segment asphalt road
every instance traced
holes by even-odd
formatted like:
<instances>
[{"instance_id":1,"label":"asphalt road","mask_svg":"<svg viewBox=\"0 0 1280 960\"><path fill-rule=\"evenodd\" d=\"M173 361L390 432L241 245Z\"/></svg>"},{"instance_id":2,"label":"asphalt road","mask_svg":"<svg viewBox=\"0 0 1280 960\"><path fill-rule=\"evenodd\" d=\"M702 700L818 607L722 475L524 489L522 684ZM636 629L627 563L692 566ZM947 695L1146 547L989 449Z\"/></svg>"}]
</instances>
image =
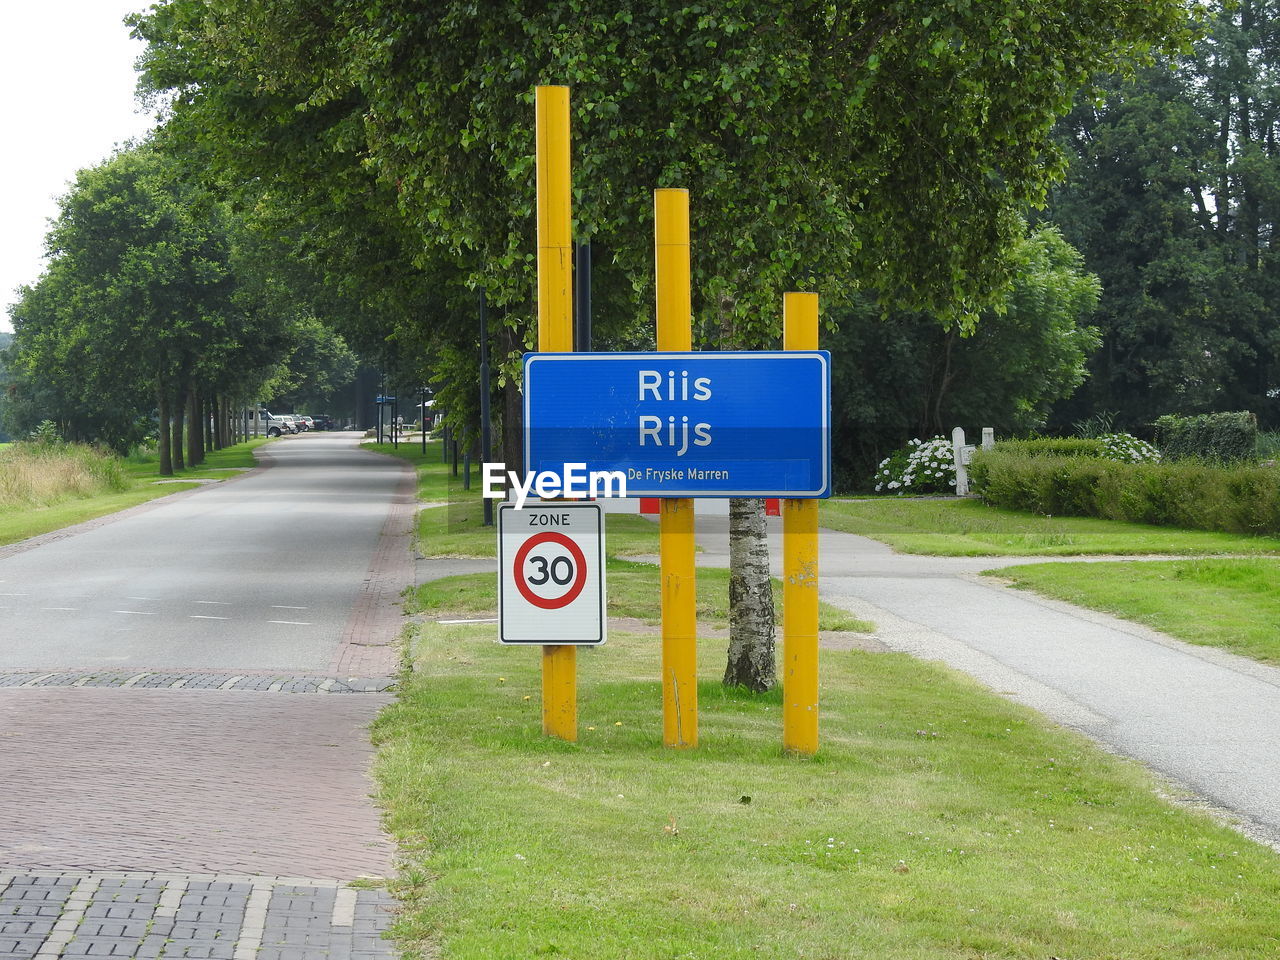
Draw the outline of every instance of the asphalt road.
<instances>
[{"instance_id":1,"label":"asphalt road","mask_svg":"<svg viewBox=\"0 0 1280 960\"><path fill-rule=\"evenodd\" d=\"M0 671L96 669L207 668L211 670L322 671L329 665L366 574L403 467L398 462L359 449L355 434L312 433L271 443L272 468L232 483L217 485L134 516L0 560Z\"/></svg>"}]
</instances>

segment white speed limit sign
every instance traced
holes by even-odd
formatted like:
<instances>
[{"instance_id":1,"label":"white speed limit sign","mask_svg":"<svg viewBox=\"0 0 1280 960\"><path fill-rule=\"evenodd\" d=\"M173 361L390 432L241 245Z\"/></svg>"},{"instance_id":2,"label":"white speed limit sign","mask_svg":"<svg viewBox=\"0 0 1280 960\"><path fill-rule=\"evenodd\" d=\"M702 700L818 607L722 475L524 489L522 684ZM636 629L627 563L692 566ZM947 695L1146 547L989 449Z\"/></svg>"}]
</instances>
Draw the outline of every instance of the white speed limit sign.
<instances>
[{"instance_id":1,"label":"white speed limit sign","mask_svg":"<svg viewBox=\"0 0 1280 960\"><path fill-rule=\"evenodd\" d=\"M509 503L500 505L498 513L499 605L499 638L503 643L593 645L605 641L604 537L603 512L599 503L570 501L527 503L520 509Z\"/></svg>"}]
</instances>

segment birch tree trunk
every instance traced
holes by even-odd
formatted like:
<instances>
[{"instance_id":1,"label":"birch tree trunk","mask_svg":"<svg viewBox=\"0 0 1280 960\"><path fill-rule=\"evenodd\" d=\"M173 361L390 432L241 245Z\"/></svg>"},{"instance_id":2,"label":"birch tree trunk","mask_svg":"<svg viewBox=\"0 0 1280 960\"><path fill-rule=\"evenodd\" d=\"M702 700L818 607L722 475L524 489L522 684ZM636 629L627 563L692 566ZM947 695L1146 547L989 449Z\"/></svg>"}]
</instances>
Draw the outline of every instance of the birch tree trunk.
<instances>
[{"instance_id":1,"label":"birch tree trunk","mask_svg":"<svg viewBox=\"0 0 1280 960\"><path fill-rule=\"evenodd\" d=\"M770 574L764 500L738 498L730 500L730 574L729 593L730 639L724 684L742 686L756 692L766 691L776 683L774 606Z\"/></svg>"}]
</instances>

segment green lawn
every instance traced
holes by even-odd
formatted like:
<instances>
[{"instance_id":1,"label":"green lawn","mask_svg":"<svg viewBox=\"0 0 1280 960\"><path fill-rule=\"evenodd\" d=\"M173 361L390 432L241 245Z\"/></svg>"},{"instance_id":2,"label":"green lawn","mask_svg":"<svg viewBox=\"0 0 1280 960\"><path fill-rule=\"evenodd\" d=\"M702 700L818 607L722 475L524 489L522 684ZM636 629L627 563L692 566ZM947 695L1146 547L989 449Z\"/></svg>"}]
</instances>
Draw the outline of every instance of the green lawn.
<instances>
[{"instance_id":1,"label":"green lawn","mask_svg":"<svg viewBox=\"0 0 1280 960\"><path fill-rule=\"evenodd\" d=\"M1056 556L1101 554L1257 554L1280 553L1280 539L1141 525L1081 517L1049 517L992 507L975 500L882 499L873 501L824 501L820 508L820 523L827 528L863 535L879 540L902 552L954 556Z\"/></svg>"},{"instance_id":2,"label":"green lawn","mask_svg":"<svg viewBox=\"0 0 1280 960\"><path fill-rule=\"evenodd\" d=\"M1188 642L1213 646L1269 663L1280 663L1280 559L1196 559L1190 560L1101 563L1048 563L988 571L1013 581L1016 586L1142 623Z\"/></svg>"},{"instance_id":3,"label":"green lawn","mask_svg":"<svg viewBox=\"0 0 1280 960\"><path fill-rule=\"evenodd\" d=\"M823 652L822 745L814 761L785 757L780 750L780 696L725 691L717 681L725 659L724 641L701 642L700 748L686 753L662 748L657 638L622 634L579 655L580 743L572 746L540 735L539 649L497 646L492 626L427 623L411 628L412 669L404 674L398 700L375 723L377 790L403 858L392 888L406 902L395 931L419 956L455 960L556 957L604 960L811 958L974 960L981 958L1159 960L1275 957L1280 926L1280 857L1204 816L1167 804L1148 774L944 669L903 655ZM456 608L476 583L438 600Z\"/></svg>"},{"instance_id":4,"label":"green lawn","mask_svg":"<svg viewBox=\"0 0 1280 960\"><path fill-rule=\"evenodd\" d=\"M471 490L463 490L462 462L459 463L459 476L453 477L451 466L442 460L443 440L429 440L425 455L419 442L403 442L399 444L366 442L362 444L363 448L408 461L414 465L418 473L418 499L425 503L445 503L479 501L481 488L480 464L472 463Z\"/></svg>"},{"instance_id":5,"label":"green lawn","mask_svg":"<svg viewBox=\"0 0 1280 960\"><path fill-rule=\"evenodd\" d=\"M497 603L496 574L482 573L455 576L428 582L417 587L408 611L414 613L438 609L456 613L496 617ZM612 558L607 563L608 612L611 617L634 618L656 626L661 622L659 611L653 602L659 591L658 566ZM700 625L721 629L728 628L728 595L729 569L700 568L697 573L697 618ZM871 633L875 626L823 602L820 606L819 630ZM782 584L774 578L775 622L782 624Z\"/></svg>"},{"instance_id":6,"label":"green lawn","mask_svg":"<svg viewBox=\"0 0 1280 960\"><path fill-rule=\"evenodd\" d=\"M208 454L206 462L198 468L176 472L172 478L161 478L158 472L158 459L154 457L126 460L126 471L132 479L132 486L128 490L62 501L46 507L0 508L0 545L6 545L109 514L193 487L196 483L155 483L160 479L185 480L193 481L206 478L225 478L239 471L232 468L251 467L255 464L251 450L267 441L264 437Z\"/></svg>"}]
</instances>

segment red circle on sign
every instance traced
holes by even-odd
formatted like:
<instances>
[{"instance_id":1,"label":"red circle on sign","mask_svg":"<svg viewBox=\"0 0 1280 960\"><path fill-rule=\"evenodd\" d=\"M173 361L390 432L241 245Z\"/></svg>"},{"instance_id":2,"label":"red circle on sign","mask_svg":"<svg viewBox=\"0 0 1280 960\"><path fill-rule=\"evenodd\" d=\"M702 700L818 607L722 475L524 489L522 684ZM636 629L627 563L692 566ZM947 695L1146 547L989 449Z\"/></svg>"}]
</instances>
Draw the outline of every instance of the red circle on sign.
<instances>
[{"instance_id":1,"label":"red circle on sign","mask_svg":"<svg viewBox=\"0 0 1280 960\"><path fill-rule=\"evenodd\" d=\"M572 539L558 532L548 531L537 534L525 541L514 558L514 576L517 587L524 598L533 605L543 609L558 609L566 606L578 597L586 583L586 562L582 551ZM543 598L534 593L527 584L523 572L523 565L528 555L534 547L547 542L555 543L563 547L569 552L577 567L577 574L575 580L564 594L557 598Z\"/></svg>"}]
</instances>

